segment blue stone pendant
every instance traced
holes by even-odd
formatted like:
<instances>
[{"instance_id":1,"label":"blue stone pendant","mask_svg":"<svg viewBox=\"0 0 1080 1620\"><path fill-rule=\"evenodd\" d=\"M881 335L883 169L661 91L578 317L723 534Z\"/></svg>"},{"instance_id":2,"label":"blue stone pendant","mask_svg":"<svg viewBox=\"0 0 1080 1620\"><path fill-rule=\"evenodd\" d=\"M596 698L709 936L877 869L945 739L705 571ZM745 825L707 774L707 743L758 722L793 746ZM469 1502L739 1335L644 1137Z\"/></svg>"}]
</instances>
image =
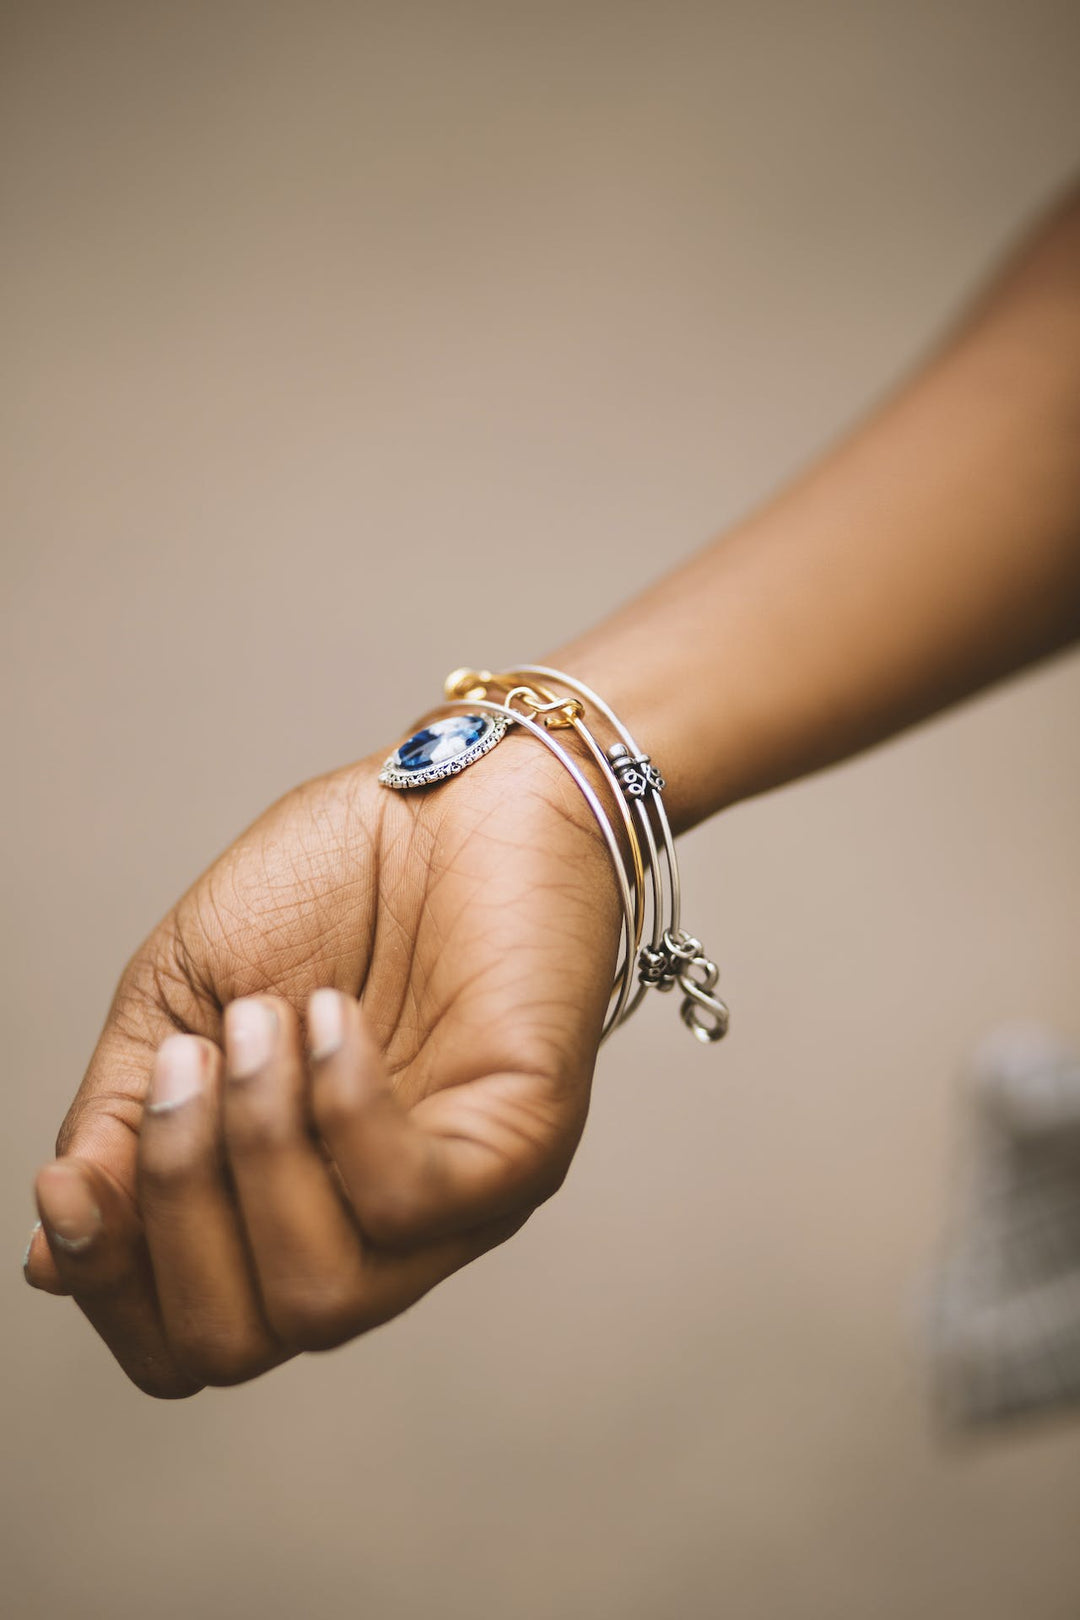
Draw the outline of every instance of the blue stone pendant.
<instances>
[{"instance_id":1,"label":"blue stone pendant","mask_svg":"<svg viewBox=\"0 0 1080 1620\"><path fill-rule=\"evenodd\" d=\"M387 759L379 775L379 781L388 787L402 789L428 785L458 773L488 752L505 735L509 722L500 715L464 713L435 720L402 743Z\"/></svg>"}]
</instances>

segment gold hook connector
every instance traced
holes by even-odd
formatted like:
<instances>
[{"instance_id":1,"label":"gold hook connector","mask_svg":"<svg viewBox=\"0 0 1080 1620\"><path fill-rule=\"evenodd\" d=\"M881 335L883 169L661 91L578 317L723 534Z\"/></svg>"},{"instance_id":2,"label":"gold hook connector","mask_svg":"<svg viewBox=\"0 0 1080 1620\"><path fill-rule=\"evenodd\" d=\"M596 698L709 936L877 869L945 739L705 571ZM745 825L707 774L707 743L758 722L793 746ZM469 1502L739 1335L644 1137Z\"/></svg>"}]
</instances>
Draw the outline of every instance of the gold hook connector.
<instances>
[{"instance_id":1,"label":"gold hook connector","mask_svg":"<svg viewBox=\"0 0 1080 1620\"><path fill-rule=\"evenodd\" d=\"M484 670L472 670L465 667L453 671L447 676L444 685L444 695L448 701L457 701L485 698L494 679L492 672Z\"/></svg>"},{"instance_id":2,"label":"gold hook connector","mask_svg":"<svg viewBox=\"0 0 1080 1620\"><path fill-rule=\"evenodd\" d=\"M518 685L508 691L504 701L511 709L516 698L533 717L539 719L548 729L559 729L569 727L584 716L585 710L584 705L578 698L544 700L528 685Z\"/></svg>"}]
</instances>

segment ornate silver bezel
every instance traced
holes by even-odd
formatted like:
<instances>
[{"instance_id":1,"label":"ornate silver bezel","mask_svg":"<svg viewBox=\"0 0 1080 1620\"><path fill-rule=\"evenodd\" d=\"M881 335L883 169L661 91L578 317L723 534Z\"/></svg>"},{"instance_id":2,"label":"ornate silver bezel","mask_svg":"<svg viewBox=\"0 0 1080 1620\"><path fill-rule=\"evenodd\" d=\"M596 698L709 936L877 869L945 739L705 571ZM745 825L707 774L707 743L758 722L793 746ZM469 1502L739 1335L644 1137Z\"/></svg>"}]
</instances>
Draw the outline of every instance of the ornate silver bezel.
<instances>
[{"instance_id":1,"label":"ornate silver bezel","mask_svg":"<svg viewBox=\"0 0 1080 1620\"><path fill-rule=\"evenodd\" d=\"M502 739L509 727L509 720L498 715L478 714L486 728L479 738L455 758L419 771L410 771L396 765L400 746L392 752L383 765L378 779L381 784L399 790L426 786L456 775L487 753ZM465 718L459 715L448 715L439 718L450 719ZM437 724L439 720L432 720L427 725Z\"/></svg>"}]
</instances>

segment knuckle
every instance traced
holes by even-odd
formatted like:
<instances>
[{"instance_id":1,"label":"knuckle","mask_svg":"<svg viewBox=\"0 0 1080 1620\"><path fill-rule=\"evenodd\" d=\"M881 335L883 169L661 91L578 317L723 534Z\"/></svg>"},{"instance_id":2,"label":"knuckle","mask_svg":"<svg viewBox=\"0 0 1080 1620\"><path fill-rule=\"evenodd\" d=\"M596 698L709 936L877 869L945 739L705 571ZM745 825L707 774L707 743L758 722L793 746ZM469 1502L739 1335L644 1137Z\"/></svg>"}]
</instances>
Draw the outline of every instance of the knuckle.
<instances>
[{"instance_id":1,"label":"knuckle","mask_svg":"<svg viewBox=\"0 0 1080 1620\"><path fill-rule=\"evenodd\" d=\"M269 1366L273 1358L266 1340L241 1333L192 1327L174 1342L174 1352L180 1365L188 1376L201 1384L221 1387L236 1384L254 1377Z\"/></svg>"},{"instance_id":2,"label":"knuckle","mask_svg":"<svg viewBox=\"0 0 1080 1620\"><path fill-rule=\"evenodd\" d=\"M358 1114L358 1106L351 1088L329 1075L319 1076L312 1088L311 1099L312 1114L318 1128L328 1136L338 1135L354 1127Z\"/></svg>"},{"instance_id":3,"label":"knuckle","mask_svg":"<svg viewBox=\"0 0 1080 1620\"><path fill-rule=\"evenodd\" d=\"M384 1181L369 1185L358 1199L362 1226L372 1239L391 1244L406 1240L413 1236L423 1213L423 1205L414 1191L404 1186L395 1186L392 1182Z\"/></svg>"},{"instance_id":4,"label":"knuckle","mask_svg":"<svg viewBox=\"0 0 1080 1620\"><path fill-rule=\"evenodd\" d=\"M169 1133L148 1133L143 1136L140 1144L137 1171L140 1190L152 1196L164 1196L189 1187L194 1183L208 1178L209 1169L200 1156L182 1141L173 1139Z\"/></svg>"},{"instance_id":5,"label":"knuckle","mask_svg":"<svg viewBox=\"0 0 1080 1620\"><path fill-rule=\"evenodd\" d=\"M330 1280L308 1279L278 1288L266 1304L268 1320L276 1336L293 1350L308 1352L331 1349L366 1329L369 1314L362 1297L356 1290Z\"/></svg>"},{"instance_id":6,"label":"knuckle","mask_svg":"<svg viewBox=\"0 0 1080 1620\"><path fill-rule=\"evenodd\" d=\"M239 1082L235 1093L227 1099L224 1117L224 1137L230 1156L256 1156L282 1149L294 1143L296 1136L295 1123L288 1109L275 1098L267 1096L254 1082Z\"/></svg>"}]
</instances>

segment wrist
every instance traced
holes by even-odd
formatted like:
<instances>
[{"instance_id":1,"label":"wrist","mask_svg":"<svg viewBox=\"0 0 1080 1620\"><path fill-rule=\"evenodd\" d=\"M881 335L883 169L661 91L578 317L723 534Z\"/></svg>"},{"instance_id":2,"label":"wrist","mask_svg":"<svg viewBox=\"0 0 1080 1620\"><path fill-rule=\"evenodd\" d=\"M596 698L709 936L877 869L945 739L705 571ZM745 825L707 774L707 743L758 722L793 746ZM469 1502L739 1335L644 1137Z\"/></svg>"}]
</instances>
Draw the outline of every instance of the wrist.
<instances>
[{"instance_id":1,"label":"wrist","mask_svg":"<svg viewBox=\"0 0 1080 1620\"><path fill-rule=\"evenodd\" d=\"M685 832L739 797L732 761L705 671L695 672L691 662L692 638L672 636L679 656L657 655L658 636L643 623L602 628L560 648L543 660L593 687L624 722L665 778L664 802L674 833ZM640 656L643 644L650 650L647 658Z\"/></svg>"},{"instance_id":2,"label":"wrist","mask_svg":"<svg viewBox=\"0 0 1080 1620\"><path fill-rule=\"evenodd\" d=\"M682 925L680 878L663 777L628 724L626 711L618 715L606 697L567 670L524 663L498 672L468 668L454 669L444 681L444 701L417 719L416 729L391 752L378 776L379 784L398 793L427 788L470 769L497 749L509 767L514 742L530 739L559 766L563 788L571 783L594 819L614 872L622 918L620 954L601 1040L630 1017L649 990L681 989L680 1017L696 1039L711 1045L728 1030L728 1007L713 994L719 971L699 940ZM479 788L469 811L488 819ZM525 755L514 756L515 776ZM484 774L489 787L496 787L495 777ZM542 790L540 797L550 807L552 798Z\"/></svg>"}]
</instances>

